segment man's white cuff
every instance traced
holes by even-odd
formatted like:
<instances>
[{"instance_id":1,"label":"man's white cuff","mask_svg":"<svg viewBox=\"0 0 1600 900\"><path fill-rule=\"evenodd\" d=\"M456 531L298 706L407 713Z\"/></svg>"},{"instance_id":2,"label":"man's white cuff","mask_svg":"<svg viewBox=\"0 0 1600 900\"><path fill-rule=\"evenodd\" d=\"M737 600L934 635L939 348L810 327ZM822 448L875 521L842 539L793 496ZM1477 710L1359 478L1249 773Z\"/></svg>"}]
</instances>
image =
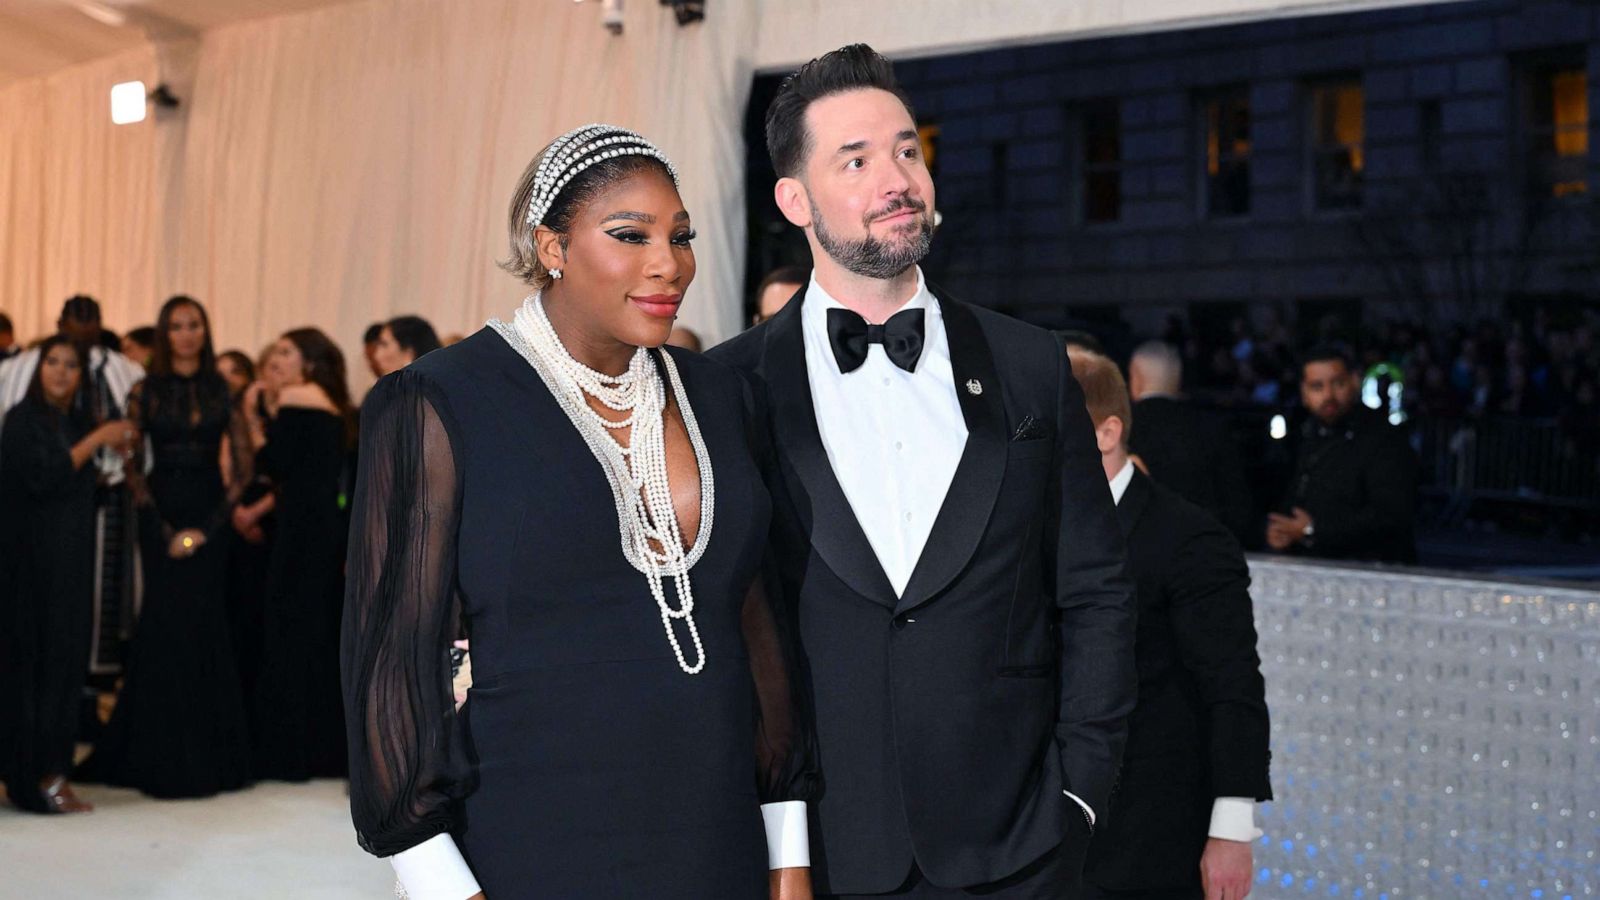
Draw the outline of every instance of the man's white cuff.
<instances>
[{"instance_id":1,"label":"man's white cuff","mask_svg":"<svg viewBox=\"0 0 1600 900\"><path fill-rule=\"evenodd\" d=\"M1215 799L1208 831L1208 837L1237 841L1249 842L1259 839L1264 833L1254 825L1255 802L1252 798L1238 797L1220 797Z\"/></svg>"},{"instance_id":2,"label":"man's white cuff","mask_svg":"<svg viewBox=\"0 0 1600 900\"><path fill-rule=\"evenodd\" d=\"M390 857L395 873L410 900L464 900L482 891L451 835L443 832L424 842Z\"/></svg>"},{"instance_id":3,"label":"man's white cuff","mask_svg":"<svg viewBox=\"0 0 1600 900\"><path fill-rule=\"evenodd\" d=\"M787 801L762 804L761 810L764 821L769 855L769 869L810 867L809 838L806 803L802 801Z\"/></svg>"}]
</instances>

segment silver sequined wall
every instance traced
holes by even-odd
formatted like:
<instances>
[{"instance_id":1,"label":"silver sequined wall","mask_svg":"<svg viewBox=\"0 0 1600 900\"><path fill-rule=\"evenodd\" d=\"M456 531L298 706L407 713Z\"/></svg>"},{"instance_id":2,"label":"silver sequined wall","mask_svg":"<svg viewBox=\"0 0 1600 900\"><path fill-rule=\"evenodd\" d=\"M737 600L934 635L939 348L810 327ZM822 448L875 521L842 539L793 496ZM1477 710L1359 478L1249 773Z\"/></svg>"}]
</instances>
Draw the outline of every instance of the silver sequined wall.
<instances>
[{"instance_id":1,"label":"silver sequined wall","mask_svg":"<svg viewBox=\"0 0 1600 900\"><path fill-rule=\"evenodd\" d=\"M1253 898L1523 898L1561 900L1600 896L1600 592L1251 559L1253 596L1272 722L1274 802L1261 807Z\"/></svg>"}]
</instances>

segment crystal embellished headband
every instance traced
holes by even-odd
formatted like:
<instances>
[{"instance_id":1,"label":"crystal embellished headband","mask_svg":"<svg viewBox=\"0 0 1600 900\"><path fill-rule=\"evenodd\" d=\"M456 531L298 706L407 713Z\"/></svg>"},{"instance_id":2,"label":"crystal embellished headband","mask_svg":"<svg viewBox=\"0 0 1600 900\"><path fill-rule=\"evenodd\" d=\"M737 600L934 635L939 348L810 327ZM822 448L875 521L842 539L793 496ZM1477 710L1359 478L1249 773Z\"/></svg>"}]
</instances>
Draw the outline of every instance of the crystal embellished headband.
<instances>
[{"instance_id":1,"label":"crystal embellished headband","mask_svg":"<svg viewBox=\"0 0 1600 900\"><path fill-rule=\"evenodd\" d=\"M542 223L559 194L579 173L600 162L626 156L650 156L663 163L678 187L678 174L674 165L661 151L637 133L616 126L594 123L568 132L552 143L541 159L535 172L533 189L526 222L535 227Z\"/></svg>"}]
</instances>

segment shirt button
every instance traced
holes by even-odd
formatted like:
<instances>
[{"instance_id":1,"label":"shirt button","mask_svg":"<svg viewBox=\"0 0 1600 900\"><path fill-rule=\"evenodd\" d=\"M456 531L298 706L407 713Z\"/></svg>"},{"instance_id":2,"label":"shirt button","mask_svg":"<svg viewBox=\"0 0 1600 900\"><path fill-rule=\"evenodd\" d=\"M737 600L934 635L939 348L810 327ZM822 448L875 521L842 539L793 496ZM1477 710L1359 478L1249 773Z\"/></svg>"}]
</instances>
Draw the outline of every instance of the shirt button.
<instances>
[{"instance_id":1,"label":"shirt button","mask_svg":"<svg viewBox=\"0 0 1600 900\"><path fill-rule=\"evenodd\" d=\"M894 447L897 451L901 451L903 448L902 442L896 441Z\"/></svg>"},{"instance_id":2,"label":"shirt button","mask_svg":"<svg viewBox=\"0 0 1600 900\"><path fill-rule=\"evenodd\" d=\"M889 387L891 382L889 378L882 378L882 385L885 387Z\"/></svg>"},{"instance_id":3,"label":"shirt button","mask_svg":"<svg viewBox=\"0 0 1600 900\"><path fill-rule=\"evenodd\" d=\"M913 514L908 511L905 515L905 520L908 522L912 521Z\"/></svg>"}]
</instances>

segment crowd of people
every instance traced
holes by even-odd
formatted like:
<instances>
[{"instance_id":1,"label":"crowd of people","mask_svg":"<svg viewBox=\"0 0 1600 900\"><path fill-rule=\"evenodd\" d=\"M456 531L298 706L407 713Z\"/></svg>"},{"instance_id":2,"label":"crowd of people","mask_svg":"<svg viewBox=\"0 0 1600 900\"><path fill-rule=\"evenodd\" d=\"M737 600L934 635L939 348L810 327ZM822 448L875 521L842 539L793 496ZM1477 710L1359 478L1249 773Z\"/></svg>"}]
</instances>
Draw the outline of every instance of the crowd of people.
<instances>
[{"instance_id":1,"label":"crowd of people","mask_svg":"<svg viewBox=\"0 0 1600 900\"><path fill-rule=\"evenodd\" d=\"M72 790L72 781L120 784L162 798L207 796L265 779L295 781L346 774L343 704L337 687L348 499L352 486L357 416L342 350L317 328L290 329L259 354L215 350L207 309L194 297L174 296L161 307L155 323L117 335L103 327L98 302L80 294L65 302L55 333L23 349L0 314L0 622L0 779L15 806L41 812L85 812L92 807ZM91 635L105 607L127 604L138 617L119 655L122 673L107 723L83 735L86 671ZM366 363L375 377L398 369L442 344L429 323L413 315L372 325L364 339ZM92 754L77 761L74 742L92 738Z\"/></svg>"},{"instance_id":2,"label":"crowd of people","mask_svg":"<svg viewBox=\"0 0 1600 900\"><path fill-rule=\"evenodd\" d=\"M1600 420L1600 310L1534 308L1528 318L1457 323L1393 320L1349 333L1335 316L1314 323L1318 342L1339 342L1348 347L1362 374L1384 367L1386 377L1403 385L1403 409L1408 418L1479 419L1498 415L1557 420L1571 433ZM1281 406L1292 402L1297 391L1296 342L1283 319L1270 309L1254 323L1243 316L1232 320L1227 337L1207 340L1179 316L1169 319L1161 338L1181 349L1196 392L1227 405Z\"/></svg>"}]
</instances>

